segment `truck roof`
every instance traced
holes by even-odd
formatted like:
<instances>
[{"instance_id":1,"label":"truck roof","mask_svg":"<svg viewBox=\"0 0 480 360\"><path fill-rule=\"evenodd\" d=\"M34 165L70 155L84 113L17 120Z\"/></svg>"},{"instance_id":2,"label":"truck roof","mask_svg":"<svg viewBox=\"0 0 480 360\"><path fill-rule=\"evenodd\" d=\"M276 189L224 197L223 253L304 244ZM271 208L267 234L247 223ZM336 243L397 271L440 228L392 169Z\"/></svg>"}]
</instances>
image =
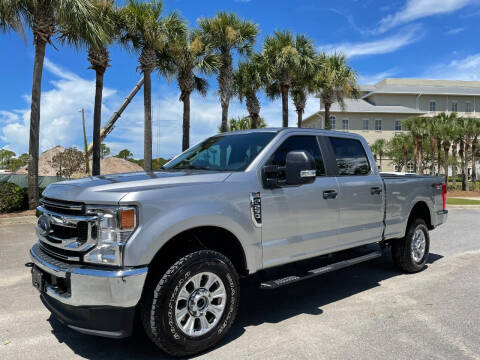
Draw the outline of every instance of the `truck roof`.
<instances>
[{"instance_id":1,"label":"truck roof","mask_svg":"<svg viewBox=\"0 0 480 360\"><path fill-rule=\"evenodd\" d=\"M274 132L278 133L282 132L293 133L309 133L326 135L330 136L343 137L348 137L360 139L364 139L361 135L345 131L327 130L315 128L302 128L290 127L284 128L280 127L272 127L268 128L263 128L243 130L236 131L219 134L217 135L224 136L229 136L234 135L245 134L255 132Z\"/></svg>"}]
</instances>

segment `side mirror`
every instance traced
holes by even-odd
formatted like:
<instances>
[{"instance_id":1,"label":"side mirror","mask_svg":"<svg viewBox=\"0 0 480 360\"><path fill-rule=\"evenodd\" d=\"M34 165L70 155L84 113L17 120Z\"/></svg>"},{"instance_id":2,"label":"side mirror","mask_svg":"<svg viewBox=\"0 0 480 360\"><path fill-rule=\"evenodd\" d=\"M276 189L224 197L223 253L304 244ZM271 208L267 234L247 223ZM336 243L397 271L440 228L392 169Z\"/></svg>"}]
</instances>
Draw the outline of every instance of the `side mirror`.
<instances>
[{"instance_id":1,"label":"side mirror","mask_svg":"<svg viewBox=\"0 0 480 360\"><path fill-rule=\"evenodd\" d=\"M306 151L291 151L286 155L285 175L286 185L298 185L312 183L315 181L316 175L316 170L315 161L313 157Z\"/></svg>"}]
</instances>

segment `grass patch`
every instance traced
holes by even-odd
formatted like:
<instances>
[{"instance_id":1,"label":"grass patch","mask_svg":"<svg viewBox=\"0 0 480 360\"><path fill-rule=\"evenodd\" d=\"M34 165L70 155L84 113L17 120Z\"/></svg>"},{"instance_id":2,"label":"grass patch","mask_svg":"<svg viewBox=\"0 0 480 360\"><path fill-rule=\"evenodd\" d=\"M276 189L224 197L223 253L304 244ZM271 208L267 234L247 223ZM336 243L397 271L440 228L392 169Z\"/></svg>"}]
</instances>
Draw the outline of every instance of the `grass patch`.
<instances>
[{"instance_id":1,"label":"grass patch","mask_svg":"<svg viewBox=\"0 0 480 360\"><path fill-rule=\"evenodd\" d=\"M447 205L480 205L480 201L478 200L465 199L457 198L447 198Z\"/></svg>"}]
</instances>

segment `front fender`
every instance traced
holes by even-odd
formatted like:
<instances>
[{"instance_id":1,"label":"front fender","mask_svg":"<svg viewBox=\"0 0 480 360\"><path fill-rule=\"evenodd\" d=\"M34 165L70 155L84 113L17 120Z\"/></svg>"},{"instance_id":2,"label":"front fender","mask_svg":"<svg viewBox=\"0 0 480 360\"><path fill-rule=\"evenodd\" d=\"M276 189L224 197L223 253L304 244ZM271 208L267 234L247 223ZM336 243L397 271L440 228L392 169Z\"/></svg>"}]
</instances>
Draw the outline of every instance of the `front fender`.
<instances>
[{"instance_id":1,"label":"front fender","mask_svg":"<svg viewBox=\"0 0 480 360\"><path fill-rule=\"evenodd\" d=\"M137 266L149 264L158 251L171 239L182 232L198 227L211 226L222 228L232 233L240 242L244 251L248 269L254 273L261 265L261 232L252 224L248 200L234 204L218 201L201 201L188 203L167 211L158 211L158 207L146 205L141 210L143 214L149 214L149 216L142 216L143 221L133 236L127 243L123 262L127 266Z\"/></svg>"}]
</instances>

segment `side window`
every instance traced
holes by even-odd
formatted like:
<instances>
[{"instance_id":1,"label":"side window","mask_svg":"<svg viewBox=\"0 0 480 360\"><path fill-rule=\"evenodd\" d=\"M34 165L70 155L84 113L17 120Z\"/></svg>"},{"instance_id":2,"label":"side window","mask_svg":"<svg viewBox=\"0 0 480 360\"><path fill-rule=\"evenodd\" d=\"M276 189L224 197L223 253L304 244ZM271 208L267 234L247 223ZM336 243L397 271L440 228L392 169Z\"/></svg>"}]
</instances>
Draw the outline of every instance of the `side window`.
<instances>
[{"instance_id":1,"label":"side window","mask_svg":"<svg viewBox=\"0 0 480 360\"><path fill-rule=\"evenodd\" d=\"M344 176L361 175L365 175L370 172L370 168L366 153L360 141L354 139L329 137L335 156L339 175Z\"/></svg>"},{"instance_id":2,"label":"side window","mask_svg":"<svg viewBox=\"0 0 480 360\"><path fill-rule=\"evenodd\" d=\"M317 172L317 176L325 176L325 169L323 159L321 155L319 145L316 136L305 136L299 135L297 136L292 136L286 139L275 152L272 156L268 162L269 165L285 166L286 162L286 156L288 152L293 151L308 151L315 160Z\"/></svg>"}]
</instances>

